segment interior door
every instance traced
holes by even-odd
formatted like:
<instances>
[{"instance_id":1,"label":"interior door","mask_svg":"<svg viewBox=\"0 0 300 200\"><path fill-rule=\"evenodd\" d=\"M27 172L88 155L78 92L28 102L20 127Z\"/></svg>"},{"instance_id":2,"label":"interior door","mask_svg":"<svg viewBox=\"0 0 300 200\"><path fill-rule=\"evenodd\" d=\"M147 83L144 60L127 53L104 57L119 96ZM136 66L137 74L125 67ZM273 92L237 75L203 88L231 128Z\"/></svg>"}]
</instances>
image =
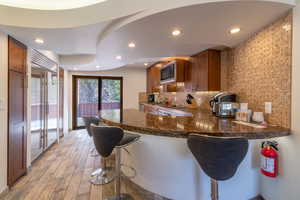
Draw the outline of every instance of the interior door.
<instances>
[{"instance_id":1,"label":"interior door","mask_svg":"<svg viewBox=\"0 0 300 200\"><path fill-rule=\"evenodd\" d=\"M8 45L9 53L9 70L8 74L9 78L8 94L9 100L9 106L8 117L9 121L8 140L8 185L11 186L23 175L26 173L27 146L26 121L26 84L25 86L26 78L26 65L27 51L26 46L15 40L9 37L9 47Z\"/></svg>"}]
</instances>

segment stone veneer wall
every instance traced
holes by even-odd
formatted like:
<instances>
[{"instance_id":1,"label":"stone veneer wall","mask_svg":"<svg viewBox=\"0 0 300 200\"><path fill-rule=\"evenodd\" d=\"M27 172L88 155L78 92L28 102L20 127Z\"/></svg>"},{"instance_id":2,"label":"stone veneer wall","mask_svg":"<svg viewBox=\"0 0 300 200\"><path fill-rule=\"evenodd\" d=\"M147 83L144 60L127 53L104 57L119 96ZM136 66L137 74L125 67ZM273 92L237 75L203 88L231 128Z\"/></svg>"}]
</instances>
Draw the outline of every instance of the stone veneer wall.
<instances>
[{"instance_id":1,"label":"stone veneer wall","mask_svg":"<svg viewBox=\"0 0 300 200\"><path fill-rule=\"evenodd\" d=\"M264 111L264 102L272 102L272 113L268 118L270 123L286 127L290 127L291 117L291 79L292 57L292 32L291 28L292 20L292 13L291 13L278 20L254 35L251 38L232 49L226 50L227 56L223 56L222 62L227 64L227 68L224 73L227 73L227 79L226 90L235 93L239 96L239 102L249 102L249 108L255 111Z\"/></svg>"}]
</instances>

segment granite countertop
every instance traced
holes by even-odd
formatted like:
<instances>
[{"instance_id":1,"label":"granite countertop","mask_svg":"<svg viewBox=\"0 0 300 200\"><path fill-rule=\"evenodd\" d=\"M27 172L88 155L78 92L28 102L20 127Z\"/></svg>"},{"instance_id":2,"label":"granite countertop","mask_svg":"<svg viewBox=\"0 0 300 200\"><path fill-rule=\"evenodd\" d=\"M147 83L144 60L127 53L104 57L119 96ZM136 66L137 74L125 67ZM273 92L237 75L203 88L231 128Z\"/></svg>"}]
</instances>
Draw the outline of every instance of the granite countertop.
<instances>
[{"instance_id":1,"label":"granite countertop","mask_svg":"<svg viewBox=\"0 0 300 200\"><path fill-rule=\"evenodd\" d=\"M244 137L248 139L266 139L287 136L291 134L290 129L273 126L269 126L265 128L254 128L252 127L234 123L232 119L224 118L218 118L211 114L210 110L205 110L182 108L179 110L191 113L194 116L167 116L158 114L154 114L151 112L145 112L134 109L126 109L121 112L118 110L105 110L100 113L101 120L105 123L112 126L119 126L125 130L152 135L185 138L191 133L203 135L226 137Z\"/></svg>"}]
</instances>

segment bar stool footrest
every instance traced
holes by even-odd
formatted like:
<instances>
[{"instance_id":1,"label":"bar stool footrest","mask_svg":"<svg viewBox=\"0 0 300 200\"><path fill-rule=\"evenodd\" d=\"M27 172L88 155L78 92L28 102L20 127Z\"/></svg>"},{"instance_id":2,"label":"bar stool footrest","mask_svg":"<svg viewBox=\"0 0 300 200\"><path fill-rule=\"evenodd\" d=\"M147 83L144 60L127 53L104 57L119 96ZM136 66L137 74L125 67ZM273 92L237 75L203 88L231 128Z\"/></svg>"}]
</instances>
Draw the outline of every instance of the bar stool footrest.
<instances>
[{"instance_id":1,"label":"bar stool footrest","mask_svg":"<svg viewBox=\"0 0 300 200\"><path fill-rule=\"evenodd\" d=\"M95 185L102 185L107 184L111 182L115 179L116 175L115 177L115 170L112 168L106 168L101 170L103 171L97 175L93 176L90 180L90 184L91 183Z\"/></svg>"}]
</instances>

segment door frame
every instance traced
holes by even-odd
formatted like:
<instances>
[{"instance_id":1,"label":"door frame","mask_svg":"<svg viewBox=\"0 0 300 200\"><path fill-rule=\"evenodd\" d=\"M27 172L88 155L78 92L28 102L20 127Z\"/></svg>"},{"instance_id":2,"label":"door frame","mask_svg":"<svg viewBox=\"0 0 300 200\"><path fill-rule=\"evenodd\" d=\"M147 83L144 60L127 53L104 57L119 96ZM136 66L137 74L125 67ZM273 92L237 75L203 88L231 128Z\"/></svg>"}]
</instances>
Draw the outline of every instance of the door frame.
<instances>
[{"instance_id":1,"label":"door frame","mask_svg":"<svg viewBox=\"0 0 300 200\"><path fill-rule=\"evenodd\" d=\"M98 96L99 94L98 100L99 98L98 107L98 112L99 110L100 112L102 104L101 106L102 86L102 80L105 79L116 80L120 80L120 108L121 114L122 116L123 106L123 77L119 76L90 76L76 75L72 75L72 128L73 130L82 129L85 127L83 126L77 127L77 115L76 117L77 111L77 90L77 80L80 79L98 79Z\"/></svg>"}]
</instances>

